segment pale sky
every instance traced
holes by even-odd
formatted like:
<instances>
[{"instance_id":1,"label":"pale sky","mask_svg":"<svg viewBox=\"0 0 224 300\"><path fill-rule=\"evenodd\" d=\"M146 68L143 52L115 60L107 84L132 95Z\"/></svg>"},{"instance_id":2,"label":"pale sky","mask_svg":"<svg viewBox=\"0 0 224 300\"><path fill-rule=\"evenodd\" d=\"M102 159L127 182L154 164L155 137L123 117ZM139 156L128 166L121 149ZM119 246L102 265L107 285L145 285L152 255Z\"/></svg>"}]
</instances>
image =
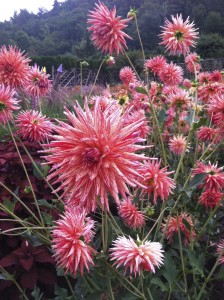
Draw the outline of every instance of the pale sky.
<instances>
[{"instance_id":1,"label":"pale sky","mask_svg":"<svg viewBox=\"0 0 224 300\"><path fill-rule=\"evenodd\" d=\"M38 12L38 8L44 8L51 11L54 0L0 0L0 21L2 22L5 20L10 20L10 17L13 17L14 13L14 11L20 12L20 9L26 9L30 12L32 12L36 14ZM58 2L64 2L63 0L59 0Z\"/></svg>"}]
</instances>

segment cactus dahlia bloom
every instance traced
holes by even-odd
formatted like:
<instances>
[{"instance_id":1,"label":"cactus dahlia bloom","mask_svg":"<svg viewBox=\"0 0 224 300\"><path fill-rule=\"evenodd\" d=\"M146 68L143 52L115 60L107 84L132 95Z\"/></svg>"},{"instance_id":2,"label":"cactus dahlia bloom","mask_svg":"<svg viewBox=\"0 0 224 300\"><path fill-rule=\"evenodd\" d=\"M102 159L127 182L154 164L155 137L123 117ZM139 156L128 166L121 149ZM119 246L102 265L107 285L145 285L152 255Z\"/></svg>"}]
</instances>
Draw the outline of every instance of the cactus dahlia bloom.
<instances>
[{"instance_id":1,"label":"cactus dahlia bloom","mask_svg":"<svg viewBox=\"0 0 224 300\"><path fill-rule=\"evenodd\" d=\"M221 200L224 194L219 192L208 190L204 192L203 192L199 198L199 202L207 208L213 208L217 206Z\"/></svg>"},{"instance_id":2,"label":"cactus dahlia bloom","mask_svg":"<svg viewBox=\"0 0 224 300\"><path fill-rule=\"evenodd\" d=\"M144 66L147 71L148 69L155 75L159 73L161 69L163 69L167 63L167 62L166 58L160 55L158 56L156 56L145 61L145 62Z\"/></svg>"},{"instance_id":3,"label":"cactus dahlia bloom","mask_svg":"<svg viewBox=\"0 0 224 300\"><path fill-rule=\"evenodd\" d=\"M214 95L210 100L208 104L208 109L207 107L208 112L212 117L212 121L216 126L224 128L224 94L219 93L219 94Z\"/></svg>"},{"instance_id":4,"label":"cactus dahlia bloom","mask_svg":"<svg viewBox=\"0 0 224 300\"><path fill-rule=\"evenodd\" d=\"M119 74L120 80L121 80L123 84L128 85L131 83L132 83L136 81L136 76L134 72L130 67L126 66L127 67L123 67L120 71Z\"/></svg>"},{"instance_id":5,"label":"cactus dahlia bloom","mask_svg":"<svg viewBox=\"0 0 224 300\"><path fill-rule=\"evenodd\" d=\"M89 272L90 265L94 265L92 257L95 251L92 247L88 245L94 235L93 229L94 227L94 221L87 217L85 211L80 211L74 208L70 207L60 219L56 221L56 225L52 232L53 239L52 241L53 245L52 247L55 252L54 256L56 259L59 266L60 267L64 268L67 274L68 271L75 275L79 269L81 275L83 275L85 267Z\"/></svg>"},{"instance_id":6,"label":"cactus dahlia bloom","mask_svg":"<svg viewBox=\"0 0 224 300\"><path fill-rule=\"evenodd\" d=\"M177 155L181 155L183 152L186 146L186 137L184 137L184 136L180 134L180 135L175 136L170 139L169 142L169 147L171 152ZM188 145L186 149L187 151L188 149Z\"/></svg>"},{"instance_id":7,"label":"cactus dahlia bloom","mask_svg":"<svg viewBox=\"0 0 224 300\"><path fill-rule=\"evenodd\" d=\"M121 218L130 228L140 228L145 224L143 212L139 211L135 205L132 202L130 198L126 199L121 202L119 207L118 208L118 213Z\"/></svg>"},{"instance_id":8,"label":"cactus dahlia bloom","mask_svg":"<svg viewBox=\"0 0 224 300\"><path fill-rule=\"evenodd\" d=\"M218 192L219 192L223 189L224 185L224 176L223 167L218 168L217 165L218 164L212 165L210 161L206 164L203 163L198 161L196 165L196 168L192 170L192 174L194 175L204 173L206 174L204 181L204 186L205 190L212 190Z\"/></svg>"},{"instance_id":9,"label":"cactus dahlia bloom","mask_svg":"<svg viewBox=\"0 0 224 300\"><path fill-rule=\"evenodd\" d=\"M17 133L21 135L23 139L27 139L36 142L44 142L44 141L47 137L47 136L51 134L53 125L47 118L37 111L33 110L31 111L23 111L19 113L15 121L17 128L18 128Z\"/></svg>"},{"instance_id":10,"label":"cactus dahlia bloom","mask_svg":"<svg viewBox=\"0 0 224 300\"><path fill-rule=\"evenodd\" d=\"M190 52L190 51L189 47L195 47L196 43L196 39L198 38L198 33L194 27L194 22L190 23L189 20L189 16L184 22L181 14L180 13L179 17L177 13L176 17L172 16L172 22L167 19L166 19L164 28L162 25L163 32L159 35L162 39L161 45L165 45L167 51L171 52L169 53L175 55L175 54L179 55L181 54L185 55Z\"/></svg>"},{"instance_id":11,"label":"cactus dahlia bloom","mask_svg":"<svg viewBox=\"0 0 224 300\"><path fill-rule=\"evenodd\" d=\"M188 71L194 73L195 71L198 72L200 71L201 67L200 63L199 65L200 57L196 54L198 53L192 52L194 53L190 53L185 57L185 61L187 68Z\"/></svg>"},{"instance_id":12,"label":"cactus dahlia bloom","mask_svg":"<svg viewBox=\"0 0 224 300\"><path fill-rule=\"evenodd\" d=\"M158 75L160 79L163 83L171 86L175 86L180 84L183 80L183 69L179 66L175 65L177 64L170 63L165 65L163 69L162 68L158 74Z\"/></svg>"},{"instance_id":13,"label":"cactus dahlia bloom","mask_svg":"<svg viewBox=\"0 0 224 300\"><path fill-rule=\"evenodd\" d=\"M8 50L6 46L2 46L0 50L0 84L8 85L12 88L20 87L26 84L27 80L28 73L30 68L28 62L29 64L30 59L25 56L15 45L15 47L9 46Z\"/></svg>"},{"instance_id":14,"label":"cactus dahlia bloom","mask_svg":"<svg viewBox=\"0 0 224 300\"><path fill-rule=\"evenodd\" d=\"M163 263L163 259L164 257L161 243L157 242L153 242L147 241L143 242L139 241L135 242L131 237L128 238L120 236L113 243L112 247L110 251L111 260L115 260L114 264L117 268L123 265L125 268L125 274L129 268L130 274L134 273L135 278L137 273L141 275L144 270L155 273L155 267L160 267Z\"/></svg>"},{"instance_id":15,"label":"cactus dahlia bloom","mask_svg":"<svg viewBox=\"0 0 224 300\"><path fill-rule=\"evenodd\" d=\"M4 85L0 85L0 122L4 125L10 120L12 119L12 111L20 109L19 108L19 106L17 106L19 101L15 98L14 97L15 91L10 89L10 87L5 87Z\"/></svg>"},{"instance_id":16,"label":"cactus dahlia bloom","mask_svg":"<svg viewBox=\"0 0 224 300\"><path fill-rule=\"evenodd\" d=\"M169 195L175 187L175 184L172 178L171 178L167 176L174 172L173 171L169 172L167 172L167 167L163 168L160 168L161 162L160 162L156 160L152 160L152 161L145 162L144 165L141 170L141 174L142 174L144 178L141 182L146 188L147 189L143 189L142 194L146 194L146 192L150 198L151 193L152 195L153 193L153 200L156 205L157 198L161 197L162 201L163 201L168 198Z\"/></svg>"},{"instance_id":17,"label":"cactus dahlia bloom","mask_svg":"<svg viewBox=\"0 0 224 300\"><path fill-rule=\"evenodd\" d=\"M122 20L120 16L116 16L116 9L114 6L113 10L109 10L104 4L99 1L99 4L95 4L95 11L90 11L89 18L87 23L92 25L87 29L92 32L91 38L96 47L100 49L104 52L111 55L115 51L117 55L121 52L123 52L123 48L127 48L125 39L130 37L122 30L127 27L127 23L131 18Z\"/></svg>"},{"instance_id":18,"label":"cactus dahlia bloom","mask_svg":"<svg viewBox=\"0 0 224 300\"><path fill-rule=\"evenodd\" d=\"M62 183L57 190L65 189L63 195L70 194L68 202L86 208L88 212L95 210L100 201L103 208L109 209L108 200L108 193L110 193L117 203L121 203L118 196L119 193L125 200L129 191L126 185L136 186L140 175L138 169L139 161L146 159L144 155L134 153L146 147L135 143L143 140L138 137L138 133L144 121L140 119L129 125L124 125L124 120L129 111L122 115L122 111L118 106L115 110L114 105L108 107L103 112L97 100L91 111L86 104L85 111L77 104L75 108L76 115L67 110L65 113L68 119L70 124L60 122L58 126L54 126L54 131L58 134L53 136L50 144L45 146L49 147L45 152L49 154L45 157L48 162L53 165L52 172L48 179L56 178L55 183Z\"/></svg>"},{"instance_id":19,"label":"cactus dahlia bloom","mask_svg":"<svg viewBox=\"0 0 224 300\"><path fill-rule=\"evenodd\" d=\"M184 212L177 216L168 218L162 226L162 231L165 232L165 235L169 242L170 243L171 243L173 239L173 236L176 232L177 234L179 229L184 236L184 244L186 245L190 243L190 241L194 239L196 235L195 231L194 230L194 226L193 222L191 218L188 214ZM189 226L184 225L186 224L187 222ZM183 221L184 219L184 223Z\"/></svg>"},{"instance_id":20,"label":"cactus dahlia bloom","mask_svg":"<svg viewBox=\"0 0 224 300\"><path fill-rule=\"evenodd\" d=\"M31 68L28 74L28 81L26 87L25 87L28 94L34 96L34 97L38 97L46 95L48 91L49 91L51 87L51 83L49 79L48 80L49 75L42 71L36 66L35 66Z\"/></svg>"}]
</instances>

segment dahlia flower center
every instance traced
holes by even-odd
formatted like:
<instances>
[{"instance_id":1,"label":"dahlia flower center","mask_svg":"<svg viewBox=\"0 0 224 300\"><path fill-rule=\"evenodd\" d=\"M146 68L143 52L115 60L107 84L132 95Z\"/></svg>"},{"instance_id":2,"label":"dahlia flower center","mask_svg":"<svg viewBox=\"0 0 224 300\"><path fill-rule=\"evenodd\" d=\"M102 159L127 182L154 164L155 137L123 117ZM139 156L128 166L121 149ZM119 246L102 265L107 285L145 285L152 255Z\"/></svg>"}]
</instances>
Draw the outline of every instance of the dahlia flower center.
<instances>
[{"instance_id":1,"label":"dahlia flower center","mask_svg":"<svg viewBox=\"0 0 224 300\"><path fill-rule=\"evenodd\" d=\"M184 38L184 33L178 30L176 32L175 30L174 36L180 43Z\"/></svg>"},{"instance_id":2,"label":"dahlia flower center","mask_svg":"<svg viewBox=\"0 0 224 300\"><path fill-rule=\"evenodd\" d=\"M208 173L211 175L215 175L216 173L212 170Z\"/></svg>"},{"instance_id":3,"label":"dahlia flower center","mask_svg":"<svg viewBox=\"0 0 224 300\"><path fill-rule=\"evenodd\" d=\"M94 147L90 148L85 149L83 156L84 162L87 166L91 166L95 164L100 160L101 154L100 150L98 148Z\"/></svg>"},{"instance_id":4,"label":"dahlia flower center","mask_svg":"<svg viewBox=\"0 0 224 300\"><path fill-rule=\"evenodd\" d=\"M3 111L6 107L5 103L4 103L0 101L0 111Z\"/></svg>"},{"instance_id":5,"label":"dahlia flower center","mask_svg":"<svg viewBox=\"0 0 224 300\"><path fill-rule=\"evenodd\" d=\"M154 179L152 178L151 177L148 181L148 186L153 186L154 184Z\"/></svg>"},{"instance_id":6,"label":"dahlia flower center","mask_svg":"<svg viewBox=\"0 0 224 300\"><path fill-rule=\"evenodd\" d=\"M13 70L13 66L9 64L8 64L6 65L5 66L5 71L11 73Z\"/></svg>"},{"instance_id":7,"label":"dahlia flower center","mask_svg":"<svg viewBox=\"0 0 224 300\"><path fill-rule=\"evenodd\" d=\"M38 120L35 119L30 122L35 125L39 124Z\"/></svg>"}]
</instances>

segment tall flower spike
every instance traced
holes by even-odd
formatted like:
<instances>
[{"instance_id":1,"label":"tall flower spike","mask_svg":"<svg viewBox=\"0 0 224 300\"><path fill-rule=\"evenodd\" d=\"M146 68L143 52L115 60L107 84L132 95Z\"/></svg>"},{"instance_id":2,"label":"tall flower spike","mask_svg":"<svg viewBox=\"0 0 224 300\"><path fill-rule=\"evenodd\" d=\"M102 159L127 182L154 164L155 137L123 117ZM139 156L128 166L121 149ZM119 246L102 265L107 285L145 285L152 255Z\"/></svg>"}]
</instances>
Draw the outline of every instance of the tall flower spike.
<instances>
[{"instance_id":1,"label":"tall flower spike","mask_svg":"<svg viewBox=\"0 0 224 300\"><path fill-rule=\"evenodd\" d=\"M120 16L116 16L116 9L114 6L113 10L109 10L104 4L99 1L99 4L95 4L95 11L90 11L89 18L87 23L92 25L88 29L88 31L92 31L91 39L97 48L101 49L103 53L104 52L111 55L115 51L117 55L123 52L123 48L127 48L125 39L130 37L122 30L128 26L126 25L131 18L122 20Z\"/></svg>"},{"instance_id":2,"label":"tall flower spike","mask_svg":"<svg viewBox=\"0 0 224 300\"><path fill-rule=\"evenodd\" d=\"M146 159L145 155L135 154L136 151L147 148L136 143L144 140L137 136L144 121L140 119L128 125L124 125L124 121L129 111L127 110L123 115L121 109L111 104L103 112L97 99L91 111L86 104L85 112L78 104L75 108L76 115L67 110L65 114L69 120L69 124L63 122L59 122L59 126L55 126L54 131L58 134L53 136L50 144L45 146L49 149L44 152L51 154L45 157L48 162L53 165L51 174L48 179L56 178L55 183L61 183L60 187L56 190L65 189L64 195L70 192L69 202L86 208L88 212L95 210L100 199L101 207L109 209L108 200L108 193L110 193L117 203L120 204L119 194L125 199L129 193L127 185L136 186L138 182L137 178L141 177L138 171L139 161Z\"/></svg>"},{"instance_id":3,"label":"tall flower spike","mask_svg":"<svg viewBox=\"0 0 224 300\"><path fill-rule=\"evenodd\" d=\"M163 32L159 35L162 39L161 45L165 45L167 51L171 52L169 53L171 54L175 54L179 55L181 54L185 55L190 52L190 48L188 47L195 47L196 43L196 39L198 38L198 33L194 27L194 22L190 23L189 20L189 16L184 22L181 14L180 13L179 17L177 13L176 17L172 16L172 22L167 19L166 19L164 28L162 25Z\"/></svg>"},{"instance_id":4,"label":"tall flower spike","mask_svg":"<svg viewBox=\"0 0 224 300\"><path fill-rule=\"evenodd\" d=\"M111 250L110 248L111 256L111 260L115 260L114 264L118 267L123 265L125 268L125 273L129 269L130 273L134 273L135 277L138 272L139 276L144 270L150 272L155 273L155 267L160 267L163 263L163 259L164 257L161 243L147 241L143 242L139 241L136 243L131 237L127 238L123 236L123 237L120 236L114 241Z\"/></svg>"}]
</instances>

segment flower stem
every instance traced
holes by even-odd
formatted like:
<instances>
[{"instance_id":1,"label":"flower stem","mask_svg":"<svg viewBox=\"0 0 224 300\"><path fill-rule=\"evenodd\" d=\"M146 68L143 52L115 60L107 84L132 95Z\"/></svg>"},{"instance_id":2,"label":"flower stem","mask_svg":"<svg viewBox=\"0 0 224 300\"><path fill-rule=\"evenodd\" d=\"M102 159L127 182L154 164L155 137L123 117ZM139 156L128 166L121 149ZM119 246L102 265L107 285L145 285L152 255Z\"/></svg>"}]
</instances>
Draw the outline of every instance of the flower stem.
<instances>
[{"instance_id":1,"label":"flower stem","mask_svg":"<svg viewBox=\"0 0 224 300\"><path fill-rule=\"evenodd\" d=\"M98 70L93 84L91 88L90 92L88 96L88 98L90 98L92 94L92 92L95 86L100 72L104 62L105 62L106 58L104 58L101 63Z\"/></svg>"}]
</instances>

